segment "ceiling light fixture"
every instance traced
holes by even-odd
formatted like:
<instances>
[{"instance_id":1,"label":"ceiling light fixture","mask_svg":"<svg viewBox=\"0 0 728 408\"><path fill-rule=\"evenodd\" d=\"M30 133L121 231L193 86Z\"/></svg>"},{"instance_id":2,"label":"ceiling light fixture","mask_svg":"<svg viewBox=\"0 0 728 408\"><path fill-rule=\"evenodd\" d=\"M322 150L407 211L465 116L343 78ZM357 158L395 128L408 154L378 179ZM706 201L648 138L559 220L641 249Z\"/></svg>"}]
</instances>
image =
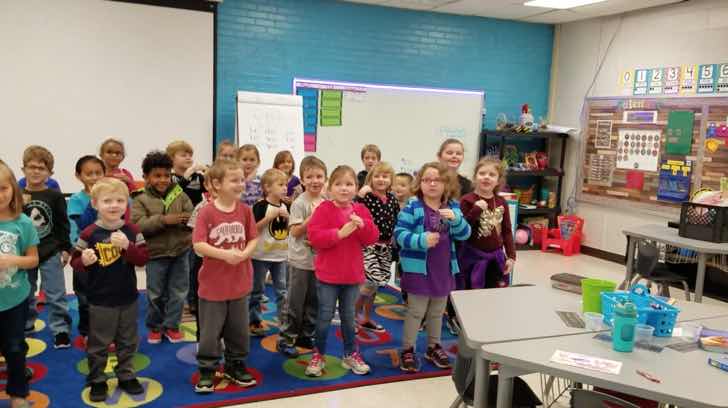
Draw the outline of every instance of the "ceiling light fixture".
<instances>
[{"instance_id":1,"label":"ceiling light fixture","mask_svg":"<svg viewBox=\"0 0 728 408\"><path fill-rule=\"evenodd\" d=\"M524 3L525 6L548 8L561 9L568 9L582 6L606 1L608 0L532 0Z\"/></svg>"}]
</instances>

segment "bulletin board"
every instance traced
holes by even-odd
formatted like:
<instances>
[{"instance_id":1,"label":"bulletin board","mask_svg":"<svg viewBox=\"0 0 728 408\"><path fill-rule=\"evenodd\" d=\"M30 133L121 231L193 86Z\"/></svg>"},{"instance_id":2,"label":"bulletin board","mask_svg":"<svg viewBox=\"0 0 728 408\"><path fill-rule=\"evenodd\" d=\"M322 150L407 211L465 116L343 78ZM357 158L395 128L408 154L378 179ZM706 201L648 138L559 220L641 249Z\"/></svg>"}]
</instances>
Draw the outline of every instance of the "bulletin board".
<instances>
[{"instance_id":1,"label":"bulletin board","mask_svg":"<svg viewBox=\"0 0 728 408\"><path fill-rule=\"evenodd\" d=\"M582 120L581 173L579 178L578 197L580 201L620 208L639 209L663 215L679 213L680 203L688 199L691 194L701 188L720 189L721 178L728 177L728 136L725 132L728 119L728 97L601 97L587 99Z\"/></svg>"}]
</instances>

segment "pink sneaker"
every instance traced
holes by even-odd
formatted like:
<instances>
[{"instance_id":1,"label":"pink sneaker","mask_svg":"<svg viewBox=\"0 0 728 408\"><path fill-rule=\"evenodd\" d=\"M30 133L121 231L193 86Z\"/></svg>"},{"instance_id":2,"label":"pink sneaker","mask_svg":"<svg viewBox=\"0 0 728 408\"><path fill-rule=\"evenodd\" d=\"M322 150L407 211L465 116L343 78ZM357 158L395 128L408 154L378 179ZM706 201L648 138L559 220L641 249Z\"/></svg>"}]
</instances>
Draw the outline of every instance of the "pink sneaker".
<instances>
[{"instance_id":1,"label":"pink sneaker","mask_svg":"<svg viewBox=\"0 0 728 408\"><path fill-rule=\"evenodd\" d=\"M325 366L325 361L323 356L319 352L314 352L314 353L305 370L305 375L311 377L320 377L323 373Z\"/></svg>"},{"instance_id":2,"label":"pink sneaker","mask_svg":"<svg viewBox=\"0 0 728 408\"><path fill-rule=\"evenodd\" d=\"M182 333L177 329L167 329L164 331L164 335L170 342L171 343L178 343L183 341L184 337Z\"/></svg>"},{"instance_id":3,"label":"pink sneaker","mask_svg":"<svg viewBox=\"0 0 728 408\"><path fill-rule=\"evenodd\" d=\"M161 343L162 338L162 334L160 331L154 330L149 330L147 337L147 342L150 344L157 344Z\"/></svg>"}]
</instances>

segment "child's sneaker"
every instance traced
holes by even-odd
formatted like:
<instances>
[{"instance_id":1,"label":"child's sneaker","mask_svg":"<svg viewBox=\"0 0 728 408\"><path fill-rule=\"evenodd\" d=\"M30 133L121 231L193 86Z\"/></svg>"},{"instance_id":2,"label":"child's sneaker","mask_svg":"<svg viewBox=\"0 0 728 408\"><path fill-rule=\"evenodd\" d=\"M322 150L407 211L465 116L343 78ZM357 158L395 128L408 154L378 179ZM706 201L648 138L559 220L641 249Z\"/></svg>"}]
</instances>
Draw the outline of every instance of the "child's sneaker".
<instances>
[{"instance_id":1,"label":"child's sneaker","mask_svg":"<svg viewBox=\"0 0 728 408\"><path fill-rule=\"evenodd\" d=\"M346 369L350 369L354 374L361 375L365 375L369 373L371 369L369 365L364 361L359 352L354 352L349 355L345 355L342 360L342 367Z\"/></svg>"},{"instance_id":2,"label":"child's sneaker","mask_svg":"<svg viewBox=\"0 0 728 408\"><path fill-rule=\"evenodd\" d=\"M158 330L150 329L147 335L147 342L150 344L157 344L161 343L162 339L162 335L160 331Z\"/></svg>"},{"instance_id":3,"label":"child's sneaker","mask_svg":"<svg viewBox=\"0 0 728 408\"><path fill-rule=\"evenodd\" d=\"M456 319L450 316L446 317L446 326L449 332L454 336L458 336L460 332L460 327Z\"/></svg>"},{"instance_id":4,"label":"child's sneaker","mask_svg":"<svg viewBox=\"0 0 728 408\"><path fill-rule=\"evenodd\" d=\"M177 329L166 329L164 332L164 336L168 339L170 343L179 343L183 341L184 337L182 333Z\"/></svg>"},{"instance_id":5,"label":"child's sneaker","mask_svg":"<svg viewBox=\"0 0 728 408\"><path fill-rule=\"evenodd\" d=\"M108 391L108 386L106 382L97 382L95 383L91 383L90 387L89 396L90 401L95 402L102 402L106 400Z\"/></svg>"},{"instance_id":6,"label":"child's sneaker","mask_svg":"<svg viewBox=\"0 0 728 408\"><path fill-rule=\"evenodd\" d=\"M381 325L374 322L370 320L367 321L362 323L360 323L361 329L362 328L369 331L378 333L382 333L386 331L384 327Z\"/></svg>"},{"instance_id":7,"label":"child's sneaker","mask_svg":"<svg viewBox=\"0 0 728 408\"><path fill-rule=\"evenodd\" d=\"M133 395L138 395L144 393L144 388L137 378L132 378L128 380L120 380L118 383L119 388L128 394Z\"/></svg>"},{"instance_id":8,"label":"child's sneaker","mask_svg":"<svg viewBox=\"0 0 728 408\"><path fill-rule=\"evenodd\" d=\"M416 357L413 348L403 349L400 355L400 370L410 373L414 373L418 371L418 366Z\"/></svg>"},{"instance_id":9,"label":"child's sneaker","mask_svg":"<svg viewBox=\"0 0 728 408\"><path fill-rule=\"evenodd\" d=\"M323 373L325 366L325 361L323 356L319 352L314 352L314 353L305 370L305 375L311 377L320 377Z\"/></svg>"},{"instance_id":10,"label":"child's sneaker","mask_svg":"<svg viewBox=\"0 0 728 408\"><path fill-rule=\"evenodd\" d=\"M230 364L225 364L224 369L224 376L228 379L243 387L250 387L256 385L257 382L249 372L244 362L242 361L238 361Z\"/></svg>"},{"instance_id":11,"label":"child's sneaker","mask_svg":"<svg viewBox=\"0 0 728 408\"><path fill-rule=\"evenodd\" d=\"M295 358L299 356L299 354L295 344L291 345L287 343L284 339L280 339L277 343L276 346L277 351L283 355L288 358Z\"/></svg>"},{"instance_id":12,"label":"child's sneaker","mask_svg":"<svg viewBox=\"0 0 728 408\"><path fill-rule=\"evenodd\" d=\"M69 348L71 345L71 341L69 336L68 333L62 332L57 334L56 334L54 338L54 348L56 349L60 349Z\"/></svg>"},{"instance_id":13,"label":"child's sneaker","mask_svg":"<svg viewBox=\"0 0 728 408\"><path fill-rule=\"evenodd\" d=\"M199 378L193 390L197 393L205 394L214 392L214 371L208 370L200 370Z\"/></svg>"},{"instance_id":14,"label":"child's sneaker","mask_svg":"<svg viewBox=\"0 0 728 408\"><path fill-rule=\"evenodd\" d=\"M255 337L261 337L265 336L266 332L265 328L261 322L256 322L258 323L254 323L250 324L249 329L250 334Z\"/></svg>"},{"instance_id":15,"label":"child's sneaker","mask_svg":"<svg viewBox=\"0 0 728 408\"><path fill-rule=\"evenodd\" d=\"M431 362L439 368L444 369L451 368L449 358L443 348L438 344L428 348L425 354L425 359Z\"/></svg>"}]
</instances>

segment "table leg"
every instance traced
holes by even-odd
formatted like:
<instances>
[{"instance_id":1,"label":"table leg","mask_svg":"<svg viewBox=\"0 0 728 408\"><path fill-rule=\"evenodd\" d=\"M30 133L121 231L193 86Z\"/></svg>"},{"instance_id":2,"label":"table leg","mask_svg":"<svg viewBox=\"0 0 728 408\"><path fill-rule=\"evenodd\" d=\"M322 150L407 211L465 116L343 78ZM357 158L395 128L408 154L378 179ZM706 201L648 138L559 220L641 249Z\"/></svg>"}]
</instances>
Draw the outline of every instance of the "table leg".
<instances>
[{"instance_id":1,"label":"table leg","mask_svg":"<svg viewBox=\"0 0 728 408\"><path fill-rule=\"evenodd\" d=\"M512 407L513 391L513 379L517 374L514 370L501 364L498 374L497 408L508 408Z\"/></svg>"},{"instance_id":2,"label":"table leg","mask_svg":"<svg viewBox=\"0 0 728 408\"><path fill-rule=\"evenodd\" d=\"M706 259L707 255L704 253L698 253L698 263L696 280L695 289L695 303L702 303L702 297L704 286L705 277L706 271Z\"/></svg>"},{"instance_id":3,"label":"table leg","mask_svg":"<svg viewBox=\"0 0 728 408\"><path fill-rule=\"evenodd\" d=\"M476 355L475 379L474 390L474 408L487 408L488 404L488 400L490 379L490 361L483 358L478 352Z\"/></svg>"},{"instance_id":4,"label":"table leg","mask_svg":"<svg viewBox=\"0 0 728 408\"><path fill-rule=\"evenodd\" d=\"M627 250L626 262L625 267L626 267L625 278L623 282L619 285L618 289L623 290L628 290L630 284L633 277L633 263L637 241L637 239L627 236L628 243Z\"/></svg>"}]
</instances>

